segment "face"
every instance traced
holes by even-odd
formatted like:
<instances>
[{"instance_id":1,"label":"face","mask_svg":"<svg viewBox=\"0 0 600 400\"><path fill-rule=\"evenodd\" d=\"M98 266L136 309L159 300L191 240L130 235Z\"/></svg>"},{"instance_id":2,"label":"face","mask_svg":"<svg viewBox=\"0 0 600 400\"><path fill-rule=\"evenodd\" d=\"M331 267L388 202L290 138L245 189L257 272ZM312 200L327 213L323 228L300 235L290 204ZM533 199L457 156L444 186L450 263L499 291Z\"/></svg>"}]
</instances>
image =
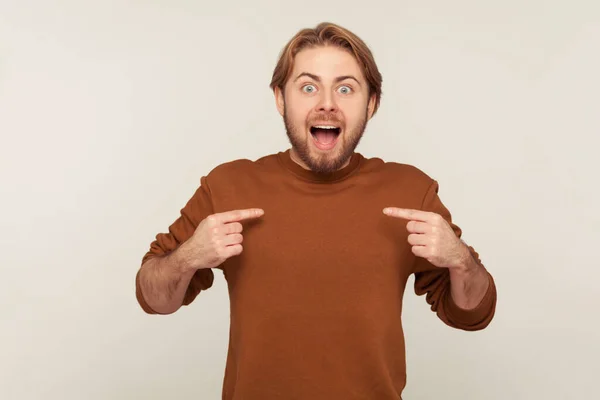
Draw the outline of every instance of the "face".
<instances>
[{"instance_id":1,"label":"face","mask_svg":"<svg viewBox=\"0 0 600 400\"><path fill-rule=\"evenodd\" d=\"M291 156L301 166L319 173L327 173L335 171L347 165L364 132L368 121L372 116L376 96L369 96L368 85L356 60L350 53L339 48L327 46L301 50L296 56L292 73L286 83L283 93L278 89L275 90L277 108L283 117L287 134L292 145Z\"/></svg>"}]
</instances>

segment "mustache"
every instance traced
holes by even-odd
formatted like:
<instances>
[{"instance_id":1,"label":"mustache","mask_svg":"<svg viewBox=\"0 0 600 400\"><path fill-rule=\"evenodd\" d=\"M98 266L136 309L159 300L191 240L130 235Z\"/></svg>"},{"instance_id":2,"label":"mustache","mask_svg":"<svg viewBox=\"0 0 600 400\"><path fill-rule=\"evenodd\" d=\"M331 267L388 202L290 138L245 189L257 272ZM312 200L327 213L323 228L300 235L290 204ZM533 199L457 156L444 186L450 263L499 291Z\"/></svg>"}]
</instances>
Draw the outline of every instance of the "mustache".
<instances>
[{"instance_id":1,"label":"mustache","mask_svg":"<svg viewBox=\"0 0 600 400\"><path fill-rule=\"evenodd\" d=\"M330 113L321 113L313 116L309 119L309 122L316 122L314 121L327 122L336 123L341 125L344 122L337 115Z\"/></svg>"}]
</instances>

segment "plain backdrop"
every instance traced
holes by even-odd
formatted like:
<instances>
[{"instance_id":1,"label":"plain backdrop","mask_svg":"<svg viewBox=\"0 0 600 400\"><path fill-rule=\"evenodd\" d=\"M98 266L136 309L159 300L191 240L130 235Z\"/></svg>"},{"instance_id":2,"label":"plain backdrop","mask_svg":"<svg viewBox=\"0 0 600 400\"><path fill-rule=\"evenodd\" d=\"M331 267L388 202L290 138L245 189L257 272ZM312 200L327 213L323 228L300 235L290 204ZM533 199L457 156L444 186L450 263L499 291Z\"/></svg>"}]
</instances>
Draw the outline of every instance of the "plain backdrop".
<instances>
[{"instance_id":1,"label":"plain backdrop","mask_svg":"<svg viewBox=\"0 0 600 400\"><path fill-rule=\"evenodd\" d=\"M600 3L594 1L507 0L503 1L235 1L0 1L0 321L0 399L219 399L230 327L226 283L219 273L213 287L189 306L170 316L147 316L136 303L134 276L155 234L165 231L198 186L200 177L218 164L238 158L254 159L289 147L268 83L280 50L299 29L329 20L353 30L371 46L384 78L381 109L369 125L358 150L366 156L416 165L441 183L440 195L496 279L499 294L496 318L485 331L469 333L445 327L411 289L406 292L403 319L406 332L408 379L404 399L518 400L600 398L598 382L599 331L600 162Z\"/></svg>"}]
</instances>

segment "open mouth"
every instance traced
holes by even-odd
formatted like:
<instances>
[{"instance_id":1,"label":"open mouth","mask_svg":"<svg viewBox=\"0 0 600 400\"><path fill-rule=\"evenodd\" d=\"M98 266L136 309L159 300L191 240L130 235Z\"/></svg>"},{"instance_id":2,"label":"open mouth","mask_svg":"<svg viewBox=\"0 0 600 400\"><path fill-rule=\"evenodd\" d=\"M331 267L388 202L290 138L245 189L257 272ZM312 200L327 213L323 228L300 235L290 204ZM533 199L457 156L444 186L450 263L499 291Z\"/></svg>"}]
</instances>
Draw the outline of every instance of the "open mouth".
<instances>
[{"instance_id":1,"label":"open mouth","mask_svg":"<svg viewBox=\"0 0 600 400\"><path fill-rule=\"evenodd\" d=\"M313 138L315 143L318 148L324 150L328 150L334 147L341 132L341 128L337 126L333 125L316 125L310 127L310 132Z\"/></svg>"}]
</instances>

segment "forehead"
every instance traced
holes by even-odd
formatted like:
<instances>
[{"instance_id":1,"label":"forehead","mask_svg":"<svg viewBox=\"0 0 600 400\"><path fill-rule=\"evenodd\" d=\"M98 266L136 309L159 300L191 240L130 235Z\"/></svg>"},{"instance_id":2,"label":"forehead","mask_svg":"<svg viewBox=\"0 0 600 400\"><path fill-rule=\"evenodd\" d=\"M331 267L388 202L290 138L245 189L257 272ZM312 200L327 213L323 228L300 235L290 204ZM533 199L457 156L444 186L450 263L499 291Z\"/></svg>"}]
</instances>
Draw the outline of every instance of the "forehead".
<instances>
[{"instance_id":1,"label":"forehead","mask_svg":"<svg viewBox=\"0 0 600 400\"><path fill-rule=\"evenodd\" d=\"M352 54L338 47L328 46L319 46L321 47L302 49L295 57L292 75L292 80L299 74L305 72L320 76L325 81L334 79L339 76L348 75L352 75L364 82L364 78L361 68Z\"/></svg>"}]
</instances>

